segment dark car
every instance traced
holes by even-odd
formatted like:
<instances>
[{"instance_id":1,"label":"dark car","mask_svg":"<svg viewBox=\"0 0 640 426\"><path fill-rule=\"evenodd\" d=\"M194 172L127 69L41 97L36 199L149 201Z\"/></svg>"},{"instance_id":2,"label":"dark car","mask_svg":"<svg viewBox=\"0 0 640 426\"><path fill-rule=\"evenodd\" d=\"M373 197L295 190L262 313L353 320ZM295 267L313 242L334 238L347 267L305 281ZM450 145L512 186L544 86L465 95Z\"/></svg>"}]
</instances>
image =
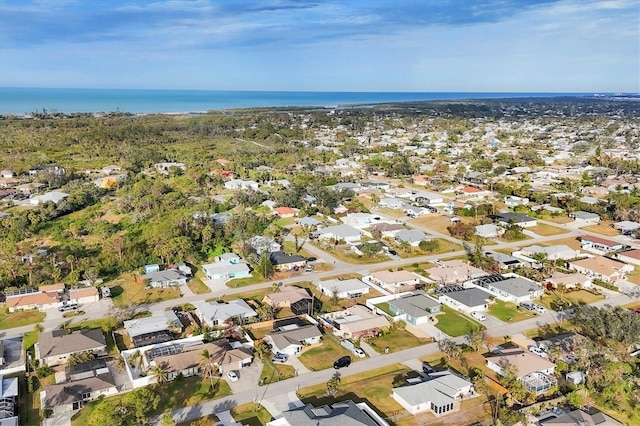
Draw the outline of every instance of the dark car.
<instances>
[{"instance_id":1,"label":"dark car","mask_svg":"<svg viewBox=\"0 0 640 426\"><path fill-rule=\"evenodd\" d=\"M397 256L397 251L393 250L389 250L388 253L395 256L396 254Z\"/></svg>"},{"instance_id":2,"label":"dark car","mask_svg":"<svg viewBox=\"0 0 640 426\"><path fill-rule=\"evenodd\" d=\"M317 260L317 258L315 257L309 257L308 256L307 261L312 262Z\"/></svg>"},{"instance_id":3,"label":"dark car","mask_svg":"<svg viewBox=\"0 0 640 426\"><path fill-rule=\"evenodd\" d=\"M430 374L435 372L435 371L431 365L427 362L426 361L422 363L422 369L424 373Z\"/></svg>"},{"instance_id":4,"label":"dark car","mask_svg":"<svg viewBox=\"0 0 640 426\"><path fill-rule=\"evenodd\" d=\"M338 369L344 367L348 367L351 363L351 357L349 356L345 356L340 358L334 362L334 369Z\"/></svg>"}]
</instances>

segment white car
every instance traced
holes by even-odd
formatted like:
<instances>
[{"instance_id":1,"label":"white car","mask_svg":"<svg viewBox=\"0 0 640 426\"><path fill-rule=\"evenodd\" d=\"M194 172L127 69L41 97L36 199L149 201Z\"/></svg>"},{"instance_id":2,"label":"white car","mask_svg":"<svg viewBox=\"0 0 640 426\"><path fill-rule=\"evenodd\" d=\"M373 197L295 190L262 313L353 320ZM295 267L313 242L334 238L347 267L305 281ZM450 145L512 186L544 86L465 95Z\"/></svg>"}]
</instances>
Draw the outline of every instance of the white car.
<instances>
[{"instance_id":1,"label":"white car","mask_svg":"<svg viewBox=\"0 0 640 426\"><path fill-rule=\"evenodd\" d=\"M531 346L529 349L531 352L535 354L544 358L547 358L548 356L546 352L542 349L538 347L534 346Z\"/></svg>"},{"instance_id":2,"label":"white car","mask_svg":"<svg viewBox=\"0 0 640 426\"><path fill-rule=\"evenodd\" d=\"M479 320L480 321L484 321L487 319L485 314L481 313L482 312L472 311L470 315L475 319Z\"/></svg>"},{"instance_id":3,"label":"white car","mask_svg":"<svg viewBox=\"0 0 640 426\"><path fill-rule=\"evenodd\" d=\"M360 348L356 348L352 350L353 354L360 358L365 358L366 356L365 352Z\"/></svg>"},{"instance_id":4,"label":"white car","mask_svg":"<svg viewBox=\"0 0 640 426\"><path fill-rule=\"evenodd\" d=\"M238 375L233 371L228 371L227 374L228 379L232 382L238 381L239 379Z\"/></svg>"},{"instance_id":5,"label":"white car","mask_svg":"<svg viewBox=\"0 0 640 426\"><path fill-rule=\"evenodd\" d=\"M540 305L534 304L534 310L540 314L545 314L547 312L545 308L544 307Z\"/></svg>"}]
</instances>

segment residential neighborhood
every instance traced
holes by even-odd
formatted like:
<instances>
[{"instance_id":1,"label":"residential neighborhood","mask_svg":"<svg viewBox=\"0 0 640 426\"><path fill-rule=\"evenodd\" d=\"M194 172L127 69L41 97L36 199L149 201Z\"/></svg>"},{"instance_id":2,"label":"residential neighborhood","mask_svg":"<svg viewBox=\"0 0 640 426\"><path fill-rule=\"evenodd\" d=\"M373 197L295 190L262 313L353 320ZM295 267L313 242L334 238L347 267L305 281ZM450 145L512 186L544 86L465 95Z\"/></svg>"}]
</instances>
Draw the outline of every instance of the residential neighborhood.
<instances>
[{"instance_id":1,"label":"residential neighborhood","mask_svg":"<svg viewBox=\"0 0 640 426\"><path fill-rule=\"evenodd\" d=\"M238 113L167 117L184 144L133 163L114 152L86 163L1 160L0 187L0 281L5 312L0 318L0 368L5 406L0 424L98 425L107 411L140 409L140 424L265 425L343 424L388 425L455 424L585 424L632 424L640 422L636 393L640 327L640 182L637 108L634 103L595 102L519 103L494 101L482 115L470 105L358 109L267 111L251 117ZM160 117L111 117L119 127L138 119L166 130ZM200 130L206 128L211 153L198 146ZM1 122L15 138L18 118ZM234 149L208 135L218 132L233 142ZM20 122L36 135L30 120Z\"/></svg>"}]
</instances>

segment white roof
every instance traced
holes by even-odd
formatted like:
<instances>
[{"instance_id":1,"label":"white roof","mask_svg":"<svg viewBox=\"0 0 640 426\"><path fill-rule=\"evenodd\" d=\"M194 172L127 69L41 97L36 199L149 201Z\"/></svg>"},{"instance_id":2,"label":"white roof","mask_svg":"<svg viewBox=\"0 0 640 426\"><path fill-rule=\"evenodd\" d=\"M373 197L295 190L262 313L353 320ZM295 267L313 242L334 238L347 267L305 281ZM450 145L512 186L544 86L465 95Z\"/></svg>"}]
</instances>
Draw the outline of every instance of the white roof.
<instances>
[{"instance_id":1,"label":"white roof","mask_svg":"<svg viewBox=\"0 0 640 426\"><path fill-rule=\"evenodd\" d=\"M194 302L194 305L201 315L208 320L213 320L224 321L229 318L238 316L247 317L253 317L258 315L243 299L236 299L228 302L229 303L205 302Z\"/></svg>"},{"instance_id":2,"label":"white roof","mask_svg":"<svg viewBox=\"0 0 640 426\"><path fill-rule=\"evenodd\" d=\"M202 268L207 271L209 275L225 274L241 272L246 272L250 271L249 267L244 263L240 263L234 264L222 261L203 265Z\"/></svg>"},{"instance_id":3,"label":"white roof","mask_svg":"<svg viewBox=\"0 0 640 426\"><path fill-rule=\"evenodd\" d=\"M35 196L30 199L31 204L35 204L44 203L50 201L54 203L57 203L62 200L68 197L69 194L59 191L52 191L46 193L42 195Z\"/></svg>"},{"instance_id":4,"label":"white roof","mask_svg":"<svg viewBox=\"0 0 640 426\"><path fill-rule=\"evenodd\" d=\"M317 284L318 287L321 286L332 291L334 290L339 293L343 292L354 291L360 290L369 286L358 279L351 279L343 280L331 279L333 280L319 281Z\"/></svg>"},{"instance_id":5,"label":"white roof","mask_svg":"<svg viewBox=\"0 0 640 426\"><path fill-rule=\"evenodd\" d=\"M124 327L131 338L160 331L167 330L170 323L180 324L180 321L177 316L172 310L154 313L151 317L146 317L123 321Z\"/></svg>"}]
</instances>

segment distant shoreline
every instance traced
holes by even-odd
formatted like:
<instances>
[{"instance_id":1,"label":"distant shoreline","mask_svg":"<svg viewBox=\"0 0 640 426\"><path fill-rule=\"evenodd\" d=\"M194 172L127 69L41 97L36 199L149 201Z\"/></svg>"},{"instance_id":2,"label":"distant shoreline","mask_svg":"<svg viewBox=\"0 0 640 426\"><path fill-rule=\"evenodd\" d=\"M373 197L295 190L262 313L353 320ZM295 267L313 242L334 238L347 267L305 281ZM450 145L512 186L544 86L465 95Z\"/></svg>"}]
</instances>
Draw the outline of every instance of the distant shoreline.
<instances>
[{"instance_id":1,"label":"distant shoreline","mask_svg":"<svg viewBox=\"0 0 640 426\"><path fill-rule=\"evenodd\" d=\"M125 89L72 89L0 87L0 114L5 115L27 116L33 113L52 112L67 114L85 113L92 114L123 112L134 114L198 115L213 111L259 108L316 108L335 109L357 107L364 108L381 104L412 102L445 101L476 101L505 99L574 97L604 99L619 95L611 93L505 92L329 92L241 91ZM628 95L618 94L634 100L638 95L634 94Z\"/></svg>"}]
</instances>

